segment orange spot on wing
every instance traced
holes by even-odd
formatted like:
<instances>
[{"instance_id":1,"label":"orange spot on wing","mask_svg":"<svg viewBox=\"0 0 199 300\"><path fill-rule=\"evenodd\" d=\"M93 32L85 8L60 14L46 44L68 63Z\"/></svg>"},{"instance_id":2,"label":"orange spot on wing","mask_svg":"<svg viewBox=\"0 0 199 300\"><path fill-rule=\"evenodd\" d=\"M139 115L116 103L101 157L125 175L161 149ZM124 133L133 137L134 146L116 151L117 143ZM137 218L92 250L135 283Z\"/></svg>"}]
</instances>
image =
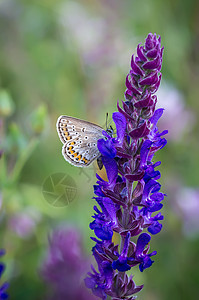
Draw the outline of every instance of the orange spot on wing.
<instances>
[{"instance_id":1,"label":"orange spot on wing","mask_svg":"<svg viewBox=\"0 0 199 300\"><path fill-rule=\"evenodd\" d=\"M82 161L83 160L87 165L88 161L88 160L83 157Z\"/></svg>"}]
</instances>

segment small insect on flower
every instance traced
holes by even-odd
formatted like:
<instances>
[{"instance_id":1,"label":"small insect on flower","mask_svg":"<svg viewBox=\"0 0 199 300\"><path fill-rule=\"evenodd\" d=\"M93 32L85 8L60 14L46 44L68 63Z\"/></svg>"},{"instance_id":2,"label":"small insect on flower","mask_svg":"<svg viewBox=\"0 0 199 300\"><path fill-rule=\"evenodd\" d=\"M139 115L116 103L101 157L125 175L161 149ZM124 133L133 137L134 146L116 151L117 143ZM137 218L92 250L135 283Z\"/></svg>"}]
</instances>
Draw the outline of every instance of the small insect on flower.
<instances>
[{"instance_id":1,"label":"small insect on flower","mask_svg":"<svg viewBox=\"0 0 199 300\"><path fill-rule=\"evenodd\" d=\"M77 167L86 167L90 165L93 161L97 159L100 170L102 167L100 160L101 153L99 151L97 145L97 141L102 138L104 138L103 132L103 128L93 123L72 117L66 116L60 116L57 121L56 127L60 139L64 145L63 145L62 149L62 153L66 161ZM107 130L108 134L111 129L112 131L112 126Z\"/></svg>"}]
</instances>

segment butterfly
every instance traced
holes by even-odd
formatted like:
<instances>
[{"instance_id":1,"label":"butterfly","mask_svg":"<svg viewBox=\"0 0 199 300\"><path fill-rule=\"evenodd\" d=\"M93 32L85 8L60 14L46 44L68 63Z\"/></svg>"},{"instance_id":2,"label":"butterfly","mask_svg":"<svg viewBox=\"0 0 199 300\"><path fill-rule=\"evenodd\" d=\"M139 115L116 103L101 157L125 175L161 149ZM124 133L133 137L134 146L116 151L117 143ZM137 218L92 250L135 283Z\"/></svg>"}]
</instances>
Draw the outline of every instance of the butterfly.
<instances>
[{"instance_id":1,"label":"butterfly","mask_svg":"<svg viewBox=\"0 0 199 300\"><path fill-rule=\"evenodd\" d=\"M103 132L103 128L93 123L68 116L60 116L57 121L56 126L58 134L60 139L63 144L62 150L62 154L67 162L75 166L80 167L86 167L90 165L93 161L100 158L101 155L98 149L97 145L97 141L102 138L104 138ZM101 164L99 159L99 166L99 168Z\"/></svg>"}]
</instances>

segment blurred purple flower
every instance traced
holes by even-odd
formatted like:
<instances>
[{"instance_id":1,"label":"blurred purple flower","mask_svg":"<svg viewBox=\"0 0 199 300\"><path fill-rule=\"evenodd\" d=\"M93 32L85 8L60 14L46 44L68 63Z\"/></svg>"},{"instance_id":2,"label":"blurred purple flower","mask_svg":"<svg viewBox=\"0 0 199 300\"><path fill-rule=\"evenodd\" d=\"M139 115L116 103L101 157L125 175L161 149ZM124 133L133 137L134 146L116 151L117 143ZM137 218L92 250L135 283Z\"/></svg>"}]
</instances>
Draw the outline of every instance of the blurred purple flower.
<instances>
[{"instance_id":1,"label":"blurred purple flower","mask_svg":"<svg viewBox=\"0 0 199 300\"><path fill-rule=\"evenodd\" d=\"M195 122L195 116L193 112L189 110L185 107L185 101L183 96L181 92L174 87L169 84L165 83L160 88L157 93L158 98L157 107L165 107L165 112L160 120L159 125L160 131L167 127L168 131L168 139L175 141L182 139L183 135L189 133L192 129Z\"/></svg>"},{"instance_id":2,"label":"blurred purple flower","mask_svg":"<svg viewBox=\"0 0 199 300\"><path fill-rule=\"evenodd\" d=\"M46 283L48 288L49 294L48 299L54 299L61 300L65 299L76 300L92 300L96 299L86 288L82 280L88 268L90 262L87 257L83 255L83 251L82 240L80 233L77 229L71 228L62 228L54 231L52 235L49 238L49 248L47 254L40 271L41 275Z\"/></svg>"},{"instance_id":3,"label":"blurred purple flower","mask_svg":"<svg viewBox=\"0 0 199 300\"><path fill-rule=\"evenodd\" d=\"M186 236L191 237L198 236L199 234L199 188L181 187L176 191L175 195L175 199L177 211L180 216L181 216L183 223L183 229Z\"/></svg>"},{"instance_id":4,"label":"blurred purple flower","mask_svg":"<svg viewBox=\"0 0 199 300\"><path fill-rule=\"evenodd\" d=\"M34 232L37 225L40 220L40 215L38 211L34 211L33 209L30 209L25 211L13 214L10 218L9 221L8 225L10 229L16 233L20 238L24 238L25 239L31 236Z\"/></svg>"}]
</instances>

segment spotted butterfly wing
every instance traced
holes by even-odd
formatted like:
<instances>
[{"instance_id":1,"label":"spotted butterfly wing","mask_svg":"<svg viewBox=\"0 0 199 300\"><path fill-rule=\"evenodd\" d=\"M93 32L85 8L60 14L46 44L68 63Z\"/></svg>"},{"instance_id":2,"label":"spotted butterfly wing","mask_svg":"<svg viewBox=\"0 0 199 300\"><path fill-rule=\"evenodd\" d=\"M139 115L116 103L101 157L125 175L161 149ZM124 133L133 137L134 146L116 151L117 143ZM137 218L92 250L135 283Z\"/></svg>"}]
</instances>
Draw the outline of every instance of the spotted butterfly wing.
<instances>
[{"instance_id":1,"label":"spotted butterfly wing","mask_svg":"<svg viewBox=\"0 0 199 300\"><path fill-rule=\"evenodd\" d=\"M79 167L84 167L89 166L96 158L100 157L100 153L97 147L97 140L104 137L102 133L103 129L99 126L90 122L85 121L75 118L67 116L60 116L57 121L57 126L56 124L58 134L63 144L64 144L62 148L62 153L66 161L67 161L73 165Z\"/></svg>"}]
</instances>

